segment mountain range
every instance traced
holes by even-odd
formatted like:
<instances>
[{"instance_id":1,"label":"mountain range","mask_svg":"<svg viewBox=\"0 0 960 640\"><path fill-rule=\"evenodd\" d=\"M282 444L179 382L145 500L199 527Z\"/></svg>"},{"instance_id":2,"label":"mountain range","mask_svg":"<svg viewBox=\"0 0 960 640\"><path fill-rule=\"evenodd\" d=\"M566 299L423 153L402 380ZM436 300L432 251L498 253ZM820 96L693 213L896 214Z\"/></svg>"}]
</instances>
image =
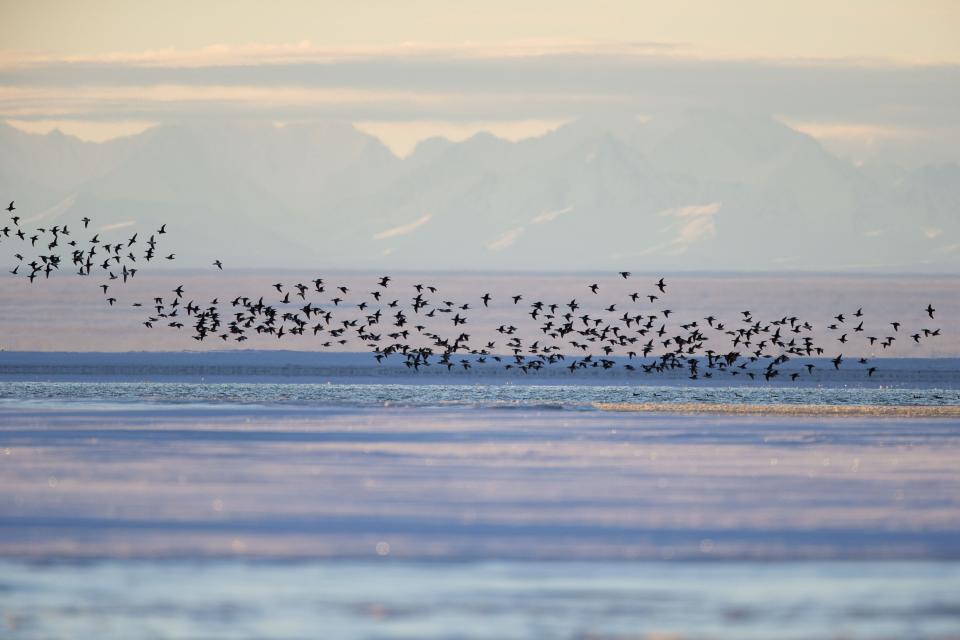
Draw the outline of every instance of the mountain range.
<instances>
[{"instance_id":1,"label":"mountain range","mask_svg":"<svg viewBox=\"0 0 960 640\"><path fill-rule=\"evenodd\" d=\"M437 137L422 141L408 157L398 158L379 139L344 123L275 126L232 122L157 126L137 135L94 144L55 131L41 136L0 124L0 197L15 201L25 221L39 226L94 218L91 228L148 230L166 222L180 267L208 265L217 257L230 267L309 267L318 269L725 270L854 270L960 272L960 165L948 164L909 169L854 164L829 152L817 140L769 117L706 111L658 116L646 121L616 117L575 121L540 137L511 142L483 132L458 143Z\"/></svg>"}]
</instances>

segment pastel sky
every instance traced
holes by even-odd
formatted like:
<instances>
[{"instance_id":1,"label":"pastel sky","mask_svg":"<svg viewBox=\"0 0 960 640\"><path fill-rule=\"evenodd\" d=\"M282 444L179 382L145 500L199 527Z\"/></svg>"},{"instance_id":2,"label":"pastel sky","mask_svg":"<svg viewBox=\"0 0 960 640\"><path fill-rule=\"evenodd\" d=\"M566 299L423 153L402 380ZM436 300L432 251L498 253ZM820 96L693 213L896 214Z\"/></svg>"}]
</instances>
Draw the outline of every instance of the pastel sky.
<instances>
[{"instance_id":1,"label":"pastel sky","mask_svg":"<svg viewBox=\"0 0 960 640\"><path fill-rule=\"evenodd\" d=\"M461 45L490 44L521 40L592 41L611 43L655 43L696 48L711 56L812 58L867 57L894 59L907 62L960 62L960 39L955 37L960 4L949 0L808 0L801 2L761 0L711 1L707 0L558 2L554 0L491 0L481 3L461 3L438 0L338 2L299 0L266 3L254 0L169 0L152 4L122 0L35 0L7 5L0 30L6 48L72 55L165 49L194 49L214 44L295 43L306 41L329 47L389 46L410 43Z\"/></svg>"},{"instance_id":2,"label":"pastel sky","mask_svg":"<svg viewBox=\"0 0 960 640\"><path fill-rule=\"evenodd\" d=\"M248 118L282 123L327 119L348 120L381 137L400 155L429 134L461 139L483 129L513 140L537 134L575 118L622 113L643 116L665 110L706 107L763 112L853 153L889 145L929 160L955 160L960 134L960 3L946 0L740 1L611 2L499 1L466 4L436 1L392 2L141 2L36 0L25 3L5 3L0 30L0 118L27 131L44 132L57 128L93 141L134 133L159 123L208 118Z\"/></svg>"}]
</instances>

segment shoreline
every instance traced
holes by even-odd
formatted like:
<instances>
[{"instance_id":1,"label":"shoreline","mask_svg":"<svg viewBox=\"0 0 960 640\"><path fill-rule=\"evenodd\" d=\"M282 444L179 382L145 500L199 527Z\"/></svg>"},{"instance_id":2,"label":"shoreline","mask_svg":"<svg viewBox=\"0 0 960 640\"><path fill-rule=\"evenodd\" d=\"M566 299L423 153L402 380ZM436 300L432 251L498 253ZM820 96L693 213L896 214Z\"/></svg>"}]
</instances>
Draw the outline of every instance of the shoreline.
<instances>
[{"instance_id":1,"label":"shoreline","mask_svg":"<svg viewBox=\"0 0 960 640\"><path fill-rule=\"evenodd\" d=\"M733 415L738 414L757 415L838 416L944 417L954 418L960 417L960 406L954 405L935 406L931 405L851 405L755 404L707 403L612 403L597 402L590 404L593 408L604 411L647 413L699 413Z\"/></svg>"}]
</instances>

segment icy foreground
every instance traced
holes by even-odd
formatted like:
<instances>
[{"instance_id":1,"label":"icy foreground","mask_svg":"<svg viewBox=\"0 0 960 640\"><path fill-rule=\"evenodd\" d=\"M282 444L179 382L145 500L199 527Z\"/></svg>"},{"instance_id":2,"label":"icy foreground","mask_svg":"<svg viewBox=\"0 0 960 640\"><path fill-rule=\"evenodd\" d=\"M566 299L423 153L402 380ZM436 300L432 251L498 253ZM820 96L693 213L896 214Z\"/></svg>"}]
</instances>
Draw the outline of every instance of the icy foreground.
<instances>
[{"instance_id":1,"label":"icy foreground","mask_svg":"<svg viewBox=\"0 0 960 640\"><path fill-rule=\"evenodd\" d=\"M960 627L955 595L960 589L960 418L952 365L928 380L898 388L619 387L611 380L571 386L415 384L293 384L282 374L283 384L108 381L103 362L81 381L0 381L0 637L17 640L167 638L738 638L956 638ZM659 404L635 408L630 399ZM602 410L604 400L625 411ZM172 377L193 378L177 368Z\"/></svg>"},{"instance_id":2,"label":"icy foreground","mask_svg":"<svg viewBox=\"0 0 960 640\"><path fill-rule=\"evenodd\" d=\"M960 551L960 421L953 418L843 417L776 415L712 415L479 408L405 408L114 404L108 403L43 404L7 403L0 411L0 484L5 488L0 519L0 554L15 558L94 557L184 557L480 559L959 559Z\"/></svg>"},{"instance_id":3,"label":"icy foreground","mask_svg":"<svg viewBox=\"0 0 960 640\"><path fill-rule=\"evenodd\" d=\"M538 640L544 638L676 639L693 638L744 640L835 638L859 639L898 638L955 639L960 620L955 595L960 587L960 566L956 563L911 562L709 563L665 562L407 562L381 558L373 561L249 562L231 560L196 562L105 561L79 564L2 562L6 639L63 638L79 640L128 640L132 638L368 638Z\"/></svg>"}]
</instances>

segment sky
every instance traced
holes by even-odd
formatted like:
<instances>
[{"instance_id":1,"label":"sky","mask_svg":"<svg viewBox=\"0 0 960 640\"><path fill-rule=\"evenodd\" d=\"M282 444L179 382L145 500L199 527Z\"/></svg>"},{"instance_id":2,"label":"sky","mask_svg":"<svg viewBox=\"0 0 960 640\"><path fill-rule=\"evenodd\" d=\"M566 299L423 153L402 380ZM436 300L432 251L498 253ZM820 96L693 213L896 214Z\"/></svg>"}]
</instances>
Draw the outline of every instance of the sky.
<instances>
[{"instance_id":1,"label":"sky","mask_svg":"<svg viewBox=\"0 0 960 640\"><path fill-rule=\"evenodd\" d=\"M22 136L1 126L0 182L29 224L91 215L102 234L126 234L168 223L181 230L176 266L211 268L214 255L231 269L273 267L420 269L763 271L780 270L960 273L960 0L708 0L638 1L491 0L471 3L432 0L392 1L0 0L0 122L31 133L63 132L96 143L159 129L127 144L83 145L67 139ZM510 146L483 136L460 145L415 145L434 135L461 142L483 130L515 142L567 126L556 134ZM379 138L400 160L342 122ZM231 242L221 244L223 228L231 228Z\"/></svg>"},{"instance_id":2,"label":"sky","mask_svg":"<svg viewBox=\"0 0 960 640\"><path fill-rule=\"evenodd\" d=\"M854 156L892 149L906 162L953 161L960 141L960 3L947 1L892 2L888 1L589 2L497 1L483 3L415 2L133 2L40 0L28 3L4 2L0 27L0 118L24 130L43 133L54 128L94 141L135 133L160 123L223 117L288 123L325 119L347 120L380 137L401 156L419 140L435 134L461 140L482 129L512 140L539 134L572 119L623 112L641 116L705 106L769 114Z\"/></svg>"},{"instance_id":3,"label":"sky","mask_svg":"<svg viewBox=\"0 0 960 640\"><path fill-rule=\"evenodd\" d=\"M402 3L384 1L355 3L296 1L266 3L248 0L224 1L169 0L161 3L137 3L120 0L39 0L6 3L0 34L7 49L74 55L171 49L190 50L212 45L277 44L307 42L334 48L395 46L410 43L459 46L469 44L490 45L514 41L593 41L603 43L643 42L688 47L713 55L759 58L883 58L909 62L960 63L960 41L955 37L960 5L949 0L918 1L864 0L787 2L780 0L743 0L723 2L680 0L668 3L643 1L558 2L551 0L458 3L416 0Z\"/></svg>"}]
</instances>

